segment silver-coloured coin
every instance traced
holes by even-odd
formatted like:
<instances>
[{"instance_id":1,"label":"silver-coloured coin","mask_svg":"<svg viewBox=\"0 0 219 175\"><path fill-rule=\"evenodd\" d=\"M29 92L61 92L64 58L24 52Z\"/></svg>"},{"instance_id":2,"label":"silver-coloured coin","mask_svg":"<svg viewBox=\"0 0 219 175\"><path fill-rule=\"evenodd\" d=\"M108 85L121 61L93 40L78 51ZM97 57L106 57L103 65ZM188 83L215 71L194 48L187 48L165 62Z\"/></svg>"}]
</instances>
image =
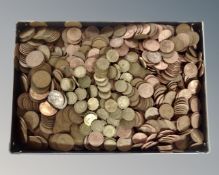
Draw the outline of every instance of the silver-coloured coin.
<instances>
[{"instance_id":1,"label":"silver-coloured coin","mask_svg":"<svg viewBox=\"0 0 219 175\"><path fill-rule=\"evenodd\" d=\"M63 109L64 104L66 100L65 99L62 93L56 90L52 90L52 92L51 90L48 96L48 102L52 104L55 108L62 109Z\"/></svg>"}]
</instances>

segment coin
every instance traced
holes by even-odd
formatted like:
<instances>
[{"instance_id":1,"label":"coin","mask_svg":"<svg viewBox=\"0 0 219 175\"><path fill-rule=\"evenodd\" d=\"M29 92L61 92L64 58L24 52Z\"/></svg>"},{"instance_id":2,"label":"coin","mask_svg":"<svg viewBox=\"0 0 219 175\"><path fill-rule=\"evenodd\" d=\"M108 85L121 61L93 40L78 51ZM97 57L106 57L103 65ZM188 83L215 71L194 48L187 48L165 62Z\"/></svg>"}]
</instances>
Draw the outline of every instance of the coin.
<instances>
[{"instance_id":1,"label":"coin","mask_svg":"<svg viewBox=\"0 0 219 175\"><path fill-rule=\"evenodd\" d=\"M32 131L36 129L38 126L40 121L39 116L36 112L32 111L28 111L24 114L23 118L26 123L28 128Z\"/></svg>"},{"instance_id":2,"label":"coin","mask_svg":"<svg viewBox=\"0 0 219 175\"><path fill-rule=\"evenodd\" d=\"M144 48L150 51L155 51L159 50L160 46L159 42L155 40L151 39L149 40L145 39L147 40L144 40L143 45Z\"/></svg>"},{"instance_id":3,"label":"coin","mask_svg":"<svg viewBox=\"0 0 219 175\"><path fill-rule=\"evenodd\" d=\"M144 83L142 84L138 87L138 89L139 95L144 98L148 98L152 96L154 92L154 89L152 85L148 83Z\"/></svg>"},{"instance_id":4,"label":"coin","mask_svg":"<svg viewBox=\"0 0 219 175\"><path fill-rule=\"evenodd\" d=\"M46 88L50 85L51 81L51 76L48 72L43 70L38 70L40 71L37 71L33 74L31 78L31 82L33 83L35 87L41 89Z\"/></svg>"},{"instance_id":5,"label":"coin","mask_svg":"<svg viewBox=\"0 0 219 175\"><path fill-rule=\"evenodd\" d=\"M163 117L165 119L166 119L170 120L174 115L174 111L172 107L173 106L171 106L168 104L162 104L159 109L159 112L162 118Z\"/></svg>"},{"instance_id":6,"label":"coin","mask_svg":"<svg viewBox=\"0 0 219 175\"><path fill-rule=\"evenodd\" d=\"M50 91L50 92L48 96L48 102L52 104L55 108L59 109L63 109L65 106L64 107L65 101L65 99L61 92L57 91L58 90L54 90Z\"/></svg>"},{"instance_id":7,"label":"coin","mask_svg":"<svg viewBox=\"0 0 219 175\"><path fill-rule=\"evenodd\" d=\"M117 147L120 151L125 152L129 151L130 150L132 146L132 142L131 139L119 138L117 141Z\"/></svg>"},{"instance_id":8,"label":"coin","mask_svg":"<svg viewBox=\"0 0 219 175\"><path fill-rule=\"evenodd\" d=\"M161 40L160 46L160 50L165 53L169 53L174 50L174 42L173 42L170 40L163 40L162 42Z\"/></svg>"},{"instance_id":9,"label":"coin","mask_svg":"<svg viewBox=\"0 0 219 175\"><path fill-rule=\"evenodd\" d=\"M67 33L67 37L70 42L72 42L73 45L74 43L74 42L78 41L78 39L79 41L82 35L81 30L75 27L68 29Z\"/></svg>"},{"instance_id":10,"label":"coin","mask_svg":"<svg viewBox=\"0 0 219 175\"><path fill-rule=\"evenodd\" d=\"M32 68L40 66L44 61L44 56L42 52L40 51L33 51L31 52L27 55L25 60L28 67Z\"/></svg>"},{"instance_id":11,"label":"coin","mask_svg":"<svg viewBox=\"0 0 219 175\"><path fill-rule=\"evenodd\" d=\"M112 62L113 63L118 61L119 57L119 53L114 49L111 49L107 51L106 56L106 58L110 61L108 62Z\"/></svg>"},{"instance_id":12,"label":"coin","mask_svg":"<svg viewBox=\"0 0 219 175\"><path fill-rule=\"evenodd\" d=\"M116 130L114 126L110 125L106 125L103 130L103 135L107 137L107 138L111 138L115 136L116 132Z\"/></svg>"},{"instance_id":13,"label":"coin","mask_svg":"<svg viewBox=\"0 0 219 175\"><path fill-rule=\"evenodd\" d=\"M81 78L85 77L86 73L86 68L83 66L79 66L75 68L73 72L75 77L80 78Z\"/></svg>"},{"instance_id":14,"label":"coin","mask_svg":"<svg viewBox=\"0 0 219 175\"><path fill-rule=\"evenodd\" d=\"M97 119L97 115L94 113L88 113L84 118L84 122L87 126L91 126L92 122Z\"/></svg>"},{"instance_id":15,"label":"coin","mask_svg":"<svg viewBox=\"0 0 219 175\"><path fill-rule=\"evenodd\" d=\"M102 145L104 141L104 139L103 135L99 132L91 132L88 137L88 141L91 146L98 147Z\"/></svg>"},{"instance_id":16,"label":"coin","mask_svg":"<svg viewBox=\"0 0 219 175\"><path fill-rule=\"evenodd\" d=\"M57 110L50 105L47 101L40 103L39 108L39 109L41 113L42 114L46 116L52 116L56 114Z\"/></svg>"},{"instance_id":17,"label":"coin","mask_svg":"<svg viewBox=\"0 0 219 175\"><path fill-rule=\"evenodd\" d=\"M108 99L105 103L105 109L109 112L115 112L117 108L118 105L116 101L112 99Z\"/></svg>"},{"instance_id":18,"label":"coin","mask_svg":"<svg viewBox=\"0 0 219 175\"><path fill-rule=\"evenodd\" d=\"M130 102L129 98L126 96L120 96L117 100L118 106L119 108L124 109L125 109L129 106Z\"/></svg>"},{"instance_id":19,"label":"coin","mask_svg":"<svg viewBox=\"0 0 219 175\"><path fill-rule=\"evenodd\" d=\"M122 118L126 120L127 121L132 121L135 117L135 113L133 109L131 108L127 108L123 110L122 114Z\"/></svg>"}]
</instances>

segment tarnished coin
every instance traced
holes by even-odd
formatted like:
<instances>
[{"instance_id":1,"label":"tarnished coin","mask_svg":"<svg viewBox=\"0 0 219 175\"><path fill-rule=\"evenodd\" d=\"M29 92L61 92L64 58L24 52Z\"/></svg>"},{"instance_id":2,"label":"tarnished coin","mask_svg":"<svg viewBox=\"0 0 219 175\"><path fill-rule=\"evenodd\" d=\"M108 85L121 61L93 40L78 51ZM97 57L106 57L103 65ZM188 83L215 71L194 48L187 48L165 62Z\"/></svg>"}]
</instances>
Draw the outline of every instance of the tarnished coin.
<instances>
[{"instance_id":1,"label":"tarnished coin","mask_svg":"<svg viewBox=\"0 0 219 175\"><path fill-rule=\"evenodd\" d=\"M168 104L162 104L159 109L159 112L162 118L163 117L165 119L166 119L170 120L174 115L174 110L172 106Z\"/></svg>"},{"instance_id":2,"label":"tarnished coin","mask_svg":"<svg viewBox=\"0 0 219 175\"><path fill-rule=\"evenodd\" d=\"M163 40L162 42L161 40L160 46L160 50L165 53L169 53L174 50L174 42L170 40Z\"/></svg>"},{"instance_id":3,"label":"tarnished coin","mask_svg":"<svg viewBox=\"0 0 219 175\"><path fill-rule=\"evenodd\" d=\"M87 103L88 105L88 109L92 111L93 111L97 110L99 106L99 102L97 98L92 97L92 98L89 99Z\"/></svg>"},{"instance_id":4,"label":"tarnished coin","mask_svg":"<svg viewBox=\"0 0 219 175\"><path fill-rule=\"evenodd\" d=\"M39 108L39 109L41 113L42 114L46 116L52 116L56 114L57 112L57 110L50 105L47 101L40 103Z\"/></svg>"},{"instance_id":5,"label":"tarnished coin","mask_svg":"<svg viewBox=\"0 0 219 175\"><path fill-rule=\"evenodd\" d=\"M32 111L28 111L24 114L23 118L26 123L28 128L32 131L36 129L39 124L40 120L39 116L36 112Z\"/></svg>"},{"instance_id":6,"label":"tarnished coin","mask_svg":"<svg viewBox=\"0 0 219 175\"><path fill-rule=\"evenodd\" d=\"M143 43L143 47L148 50L151 51L155 51L159 50L160 46L159 42L155 40L149 39L151 40L147 40L147 38Z\"/></svg>"},{"instance_id":7,"label":"tarnished coin","mask_svg":"<svg viewBox=\"0 0 219 175\"><path fill-rule=\"evenodd\" d=\"M115 112L117 108L118 105L116 101L112 99L108 99L105 103L105 109L109 112Z\"/></svg>"},{"instance_id":8,"label":"tarnished coin","mask_svg":"<svg viewBox=\"0 0 219 175\"><path fill-rule=\"evenodd\" d=\"M27 56L25 60L28 67L33 68L40 66L44 61L44 56L42 52L40 51L33 51L31 52L27 55Z\"/></svg>"},{"instance_id":9,"label":"tarnished coin","mask_svg":"<svg viewBox=\"0 0 219 175\"><path fill-rule=\"evenodd\" d=\"M106 125L103 130L103 135L107 137L107 138L111 138L115 136L116 132L116 130L114 126L110 125Z\"/></svg>"},{"instance_id":10,"label":"tarnished coin","mask_svg":"<svg viewBox=\"0 0 219 175\"><path fill-rule=\"evenodd\" d=\"M152 85L148 83L144 83L142 84L138 87L138 89L139 95L144 98L148 98L152 96L154 92L154 89Z\"/></svg>"},{"instance_id":11,"label":"tarnished coin","mask_svg":"<svg viewBox=\"0 0 219 175\"><path fill-rule=\"evenodd\" d=\"M102 133L98 132L91 132L88 137L88 141L91 146L98 147L102 145L104 141L104 137L103 137Z\"/></svg>"}]
</instances>

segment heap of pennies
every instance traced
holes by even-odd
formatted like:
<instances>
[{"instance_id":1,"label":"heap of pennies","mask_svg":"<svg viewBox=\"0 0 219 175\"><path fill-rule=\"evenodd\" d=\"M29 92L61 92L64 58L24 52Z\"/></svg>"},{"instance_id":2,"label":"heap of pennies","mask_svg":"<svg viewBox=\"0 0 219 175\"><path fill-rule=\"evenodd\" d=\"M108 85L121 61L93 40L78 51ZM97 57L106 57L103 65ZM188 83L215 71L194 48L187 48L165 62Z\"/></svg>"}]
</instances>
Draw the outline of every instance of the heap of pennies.
<instances>
[{"instance_id":1,"label":"heap of pennies","mask_svg":"<svg viewBox=\"0 0 219 175\"><path fill-rule=\"evenodd\" d=\"M19 130L20 140L25 147L32 150L79 151L120 151L125 152L129 151L156 152L183 152L191 149L196 150L205 143L203 131L200 127L202 118L200 114L201 106L199 96L202 85L200 79L204 73L204 64L201 52L196 49L200 39L199 34L193 29L192 25L183 23L176 26L151 23L109 25L101 27L92 25L84 26L79 22L69 22L62 28L51 28L46 26L38 27L27 27L23 30L18 32L18 41L15 56L16 65L20 73L20 84L22 92L17 99L17 113L19 124Z\"/></svg>"}]
</instances>

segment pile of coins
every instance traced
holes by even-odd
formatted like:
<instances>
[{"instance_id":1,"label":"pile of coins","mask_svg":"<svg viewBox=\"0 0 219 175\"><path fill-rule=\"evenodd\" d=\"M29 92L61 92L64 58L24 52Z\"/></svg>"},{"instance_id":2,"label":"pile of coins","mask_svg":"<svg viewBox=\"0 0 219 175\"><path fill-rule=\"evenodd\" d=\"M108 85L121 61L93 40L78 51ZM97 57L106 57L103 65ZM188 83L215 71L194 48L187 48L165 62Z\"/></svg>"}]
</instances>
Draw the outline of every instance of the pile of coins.
<instances>
[{"instance_id":1,"label":"pile of coins","mask_svg":"<svg viewBox=\"0 0 219 175\"><path fill-rule=\"evenodd\" d=\"M199 34L195 31L192 24L181 23L176 26L154 23L124 24L106 25L102 27L83 25L79 22L66 22L64 28L52 28L45 26L38 27L30 25L18 33L19 41L16 46L15 59L16 66L20 73L20 86L22 91L17 100L17 113L19 125L20 140L26 148L34 150L77 151L119 151L124 152L131 151L154 152L184 152L192 149L197 150L206 143L202 129L201 103L199 97L202 86L201 78L204 73L204 64L201 51L197 49L200 38Z\"/></svg>"}]
</instances>

